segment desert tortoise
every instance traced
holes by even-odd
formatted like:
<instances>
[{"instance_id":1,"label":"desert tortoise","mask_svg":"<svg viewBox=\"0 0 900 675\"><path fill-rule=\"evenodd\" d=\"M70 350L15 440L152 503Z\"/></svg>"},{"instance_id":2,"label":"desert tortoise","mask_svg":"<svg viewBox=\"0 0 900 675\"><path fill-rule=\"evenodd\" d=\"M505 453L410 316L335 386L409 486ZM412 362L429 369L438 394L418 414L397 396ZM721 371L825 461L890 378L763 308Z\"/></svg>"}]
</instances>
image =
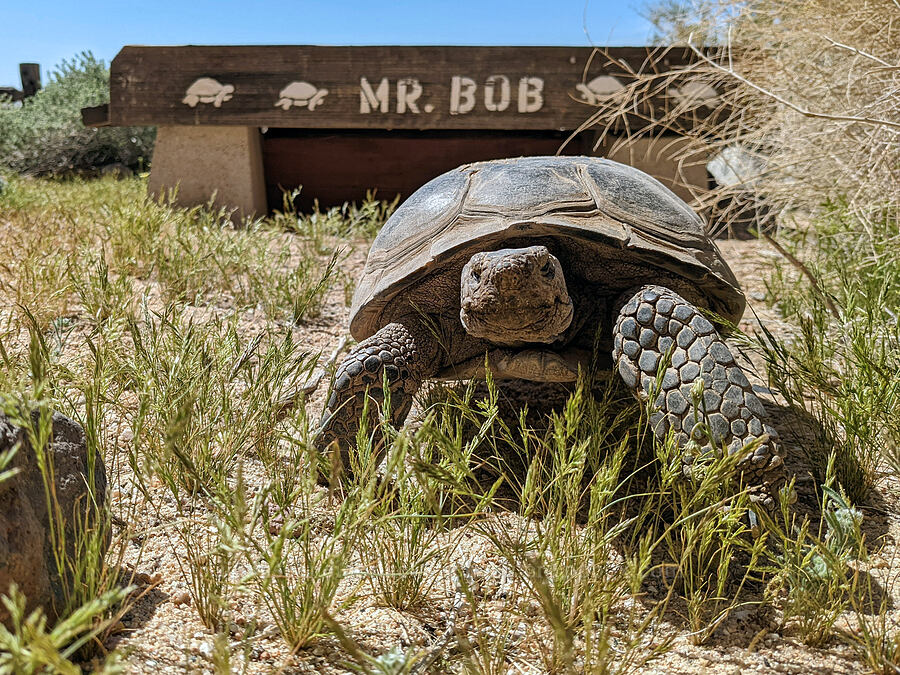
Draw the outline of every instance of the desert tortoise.
<instances>
[{"instance_id":1,"label":"desert tortoise","mask_svg":"<svg viewBox=\"0 0 900 675\"><path fill-rule=\"evenodd\" d=\"M658 437L673 429L682 444L705 435L692 413L690 389L702 377L707 428L717 444L735 452L757 437L764 441L738 464L757 501L770 508L784 478L783 453L774 430L764 423L765 411L716 328L699 310L710 310L728 322L739 321L746 302L734 276L695 212L662 184L633 167L592 157L530 157L474 163L445 173L418 189L388 220L373 243L351 307L350 332L360 342L338 367L317 442L323 449L336 441L344 457L357 432L366 394L381 402L383 375L390 384L391 420L401 426L422 381L434 377L462 379L483 373L486 355L494 377L550 381L575 380L578 364L589 364L596 337L627 387L639 398L654 394L652 422ZM653 389L663 358L662 392Z\"/></svg>"}]
</instances>

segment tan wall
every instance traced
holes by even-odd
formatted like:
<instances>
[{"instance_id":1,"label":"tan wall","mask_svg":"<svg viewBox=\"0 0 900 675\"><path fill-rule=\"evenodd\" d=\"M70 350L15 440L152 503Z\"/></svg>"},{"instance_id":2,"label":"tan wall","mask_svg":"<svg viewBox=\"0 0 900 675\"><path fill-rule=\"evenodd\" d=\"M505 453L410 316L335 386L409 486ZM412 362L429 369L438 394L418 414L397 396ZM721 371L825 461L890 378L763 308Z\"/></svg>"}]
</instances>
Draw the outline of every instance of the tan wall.
<instances>
[{"instance_id":1,"label":"tan wall","mask_svg":"<svg viewBox=\"0 0 900 675\"><path fill-rule=\"evenodd\" d=\"M159 126L157 136L148 188L151 194L158 195L177 188L177 203L186 206L205 204L215 195L215 205L236 209L233 219L238 221L248 217L266 215L267 209L260 132L257 127L223 126Z\"/></svg>"}]
</instances>

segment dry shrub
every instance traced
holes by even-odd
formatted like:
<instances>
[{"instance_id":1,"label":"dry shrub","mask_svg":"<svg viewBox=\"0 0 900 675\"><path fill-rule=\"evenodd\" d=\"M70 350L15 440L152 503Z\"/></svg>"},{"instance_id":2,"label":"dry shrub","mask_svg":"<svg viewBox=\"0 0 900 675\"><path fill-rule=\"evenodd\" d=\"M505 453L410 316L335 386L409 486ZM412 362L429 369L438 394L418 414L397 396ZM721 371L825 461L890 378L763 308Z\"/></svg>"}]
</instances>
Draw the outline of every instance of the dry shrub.
<instances>
[{"instance_id":1,"label":"dry shrub","mask_svg":"<svg viewBox=\"0 0 900 675\"><path fill-rule=\"evenodd\" d=\"M724 159L737 176L734 184L705 193L694 190L695 206L711 210L721 226L744 211L749 201L763 216L794 207L810 213L828 201L844 200L861 213L897 197L900 143L900 4L892 0L866 0L857 4L827 0L709 0L697 16L697 31L681 49L693 50L694 63L672 70L666 63L671 49L650 50L643 66L635 70L609 56L611 70L619 72L626 87L601 101L585 127L598 126L600 141L619 146L635 146L642 138L668 133L683 135L689 141L671 144L669 153L684 165L704 163L728 146ZM715 35L721 47L697 48L697 35L707 39Z\"/></svg>"}]
</instances>

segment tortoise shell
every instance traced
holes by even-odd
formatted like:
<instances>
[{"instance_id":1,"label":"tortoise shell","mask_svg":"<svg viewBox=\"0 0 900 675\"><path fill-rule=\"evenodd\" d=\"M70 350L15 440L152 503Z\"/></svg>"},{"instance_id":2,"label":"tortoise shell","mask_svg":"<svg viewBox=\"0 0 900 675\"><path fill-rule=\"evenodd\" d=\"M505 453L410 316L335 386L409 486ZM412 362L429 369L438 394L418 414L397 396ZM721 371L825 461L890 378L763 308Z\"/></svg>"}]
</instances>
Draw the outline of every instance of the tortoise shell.
<instances>
[{"instance_id":1,"label":"tortoise shell","mask_svg":"<svg viewBox=\"0 0 900 675\"><path fill-rule=\"evenodd\" d=\"M688 279L706 297L710 308L731 323L740 320L746 302L737 280L708 234L700 217L681 199L655 179L635 168L602 158L575 156L546 156L487 161L465 165L436 177L412 194L387 221L373 242L351 306L350 332L357 341L370 336L388 322L382 315L386 304L427 275L440 270L445 262L460 255L498 248L504 240L565 235L584 242L584 255L594 255L595 243L621 250L621 258L654 266Z\"/></svg>"}]
</instances>

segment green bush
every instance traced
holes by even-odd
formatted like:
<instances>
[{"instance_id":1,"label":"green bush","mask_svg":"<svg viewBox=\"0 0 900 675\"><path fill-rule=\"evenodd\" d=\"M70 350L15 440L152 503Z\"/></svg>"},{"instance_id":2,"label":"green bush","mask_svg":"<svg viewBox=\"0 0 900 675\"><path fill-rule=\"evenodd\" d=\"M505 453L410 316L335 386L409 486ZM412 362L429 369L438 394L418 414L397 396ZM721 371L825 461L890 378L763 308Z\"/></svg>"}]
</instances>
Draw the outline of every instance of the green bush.
<instances>
[{"instance_id":1,"label":"green bush","mask_svg":"<svg viewBox=\"0 0 900 675\"><path fill-rule=\"evenodd\" d=\"M34 96L25 100L21 106L8 100L0 100L0 166L20 173L35 175L60 174L118 163L134 168L149 160L156 132L152 127L121 127L85 128L81 121L80 108L108 103L109 97L109 68L89 52L84 52L70 61L63 61L51 75L48 84Z\"/></svg>"}]
</instances>

